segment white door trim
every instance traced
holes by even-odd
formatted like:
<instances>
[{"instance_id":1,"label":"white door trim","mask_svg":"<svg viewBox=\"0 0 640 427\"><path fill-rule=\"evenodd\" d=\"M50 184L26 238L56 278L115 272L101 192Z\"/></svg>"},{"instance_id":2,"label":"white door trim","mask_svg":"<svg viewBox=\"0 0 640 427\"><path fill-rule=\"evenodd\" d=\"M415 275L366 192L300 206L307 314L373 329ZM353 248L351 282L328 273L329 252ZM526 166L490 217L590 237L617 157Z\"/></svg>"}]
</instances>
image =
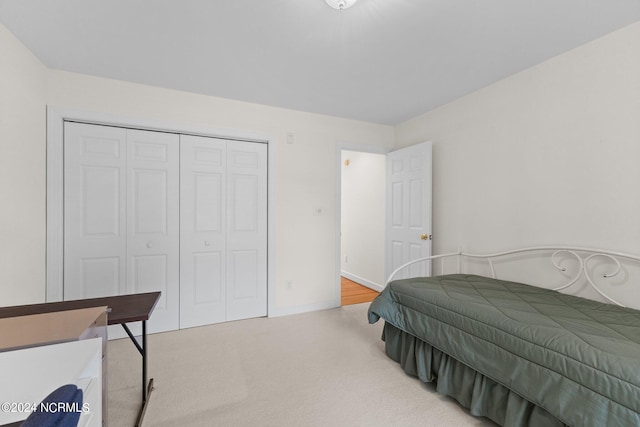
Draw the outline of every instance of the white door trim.
<instances>
[{"instance_id":1,"label":"white door trim","mask_svg":"<svg viewBox=\"0 0 640 427\"><path fill-rule=\"evenodd\" d=\"M63 297L63 227L64 219L63 201L64 177L63 161L64 121L76 121L89 123L195 135L263 143L267 143L268 169L267 205L268 225L268 253L267 270L268 314L274 311L276 299L275 272L275 220L274 215L275 151L272 146L273 138L252 132L227 129L217 129L194 125L187 125L150 119L115 116L110 114L60 108L47 106L47 183L46 222L47 227L46 260L46 302L61 301Z\"/></svg>"}]
</instances>

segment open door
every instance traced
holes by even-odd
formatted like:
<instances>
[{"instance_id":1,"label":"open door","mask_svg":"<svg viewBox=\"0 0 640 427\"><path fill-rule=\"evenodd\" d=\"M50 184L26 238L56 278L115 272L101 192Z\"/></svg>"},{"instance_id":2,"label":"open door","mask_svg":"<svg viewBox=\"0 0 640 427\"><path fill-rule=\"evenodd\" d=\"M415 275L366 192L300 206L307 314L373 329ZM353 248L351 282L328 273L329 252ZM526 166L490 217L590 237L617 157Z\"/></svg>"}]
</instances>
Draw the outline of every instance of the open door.
<instances>
[{"instance_id":1,"label":"open door","mask_svg":"<svg viewBox=\"0 0 640 427\"><path fill-rule=\"evenodd\" d=\"M432 196L432 142L426 142L388 153L387 159L386 240L386 277L399 266L411 260L431 256ZM395 278L400 278L430 275L430 262L416 264L399 273Z\"/></svg>"}]
</instances>

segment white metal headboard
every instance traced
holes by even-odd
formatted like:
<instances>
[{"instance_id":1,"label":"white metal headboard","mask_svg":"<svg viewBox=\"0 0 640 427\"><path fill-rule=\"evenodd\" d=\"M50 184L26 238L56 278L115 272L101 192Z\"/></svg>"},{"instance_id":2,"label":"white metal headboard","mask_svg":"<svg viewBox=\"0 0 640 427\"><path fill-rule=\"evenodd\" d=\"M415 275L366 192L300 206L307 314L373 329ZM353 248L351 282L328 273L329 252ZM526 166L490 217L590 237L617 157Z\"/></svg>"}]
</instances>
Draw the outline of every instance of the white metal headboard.
<instances>
[{"instance_id":1,"label":"white metal headboard","mask_svg":"<svg viewBox=\"0 0 640 427\"><path fill-rule=\"evenodd\" d=\"M494 260L512 255L545 252L551 252L550 259L553 266L560 272L567 272L566 268L560 264L561 255L569 256L575 259L578 263L575 274L564 284L550 289L558 291L564 290L575 284L583 276L589 286L609 302L625 307L626 305L606 294L598 285L590 267L591 262L596 258L603 258L612 264L612 270L600 275L604 279L615 277L621 272L621 260L637 262L640 266L640 257L623 253L590 248L541 246L524 248L489 254L474 254L461 251L416 259L402 265L392 272L387 280L387 284L401 271L409 266L419 263L437 260L441 260L441 271L445 271L444 259L457 258L457 273L462 273L462 263L464 258L485 260L490 269L491 277L498 278L494 265Z\"/></svg>"}]
</instances>

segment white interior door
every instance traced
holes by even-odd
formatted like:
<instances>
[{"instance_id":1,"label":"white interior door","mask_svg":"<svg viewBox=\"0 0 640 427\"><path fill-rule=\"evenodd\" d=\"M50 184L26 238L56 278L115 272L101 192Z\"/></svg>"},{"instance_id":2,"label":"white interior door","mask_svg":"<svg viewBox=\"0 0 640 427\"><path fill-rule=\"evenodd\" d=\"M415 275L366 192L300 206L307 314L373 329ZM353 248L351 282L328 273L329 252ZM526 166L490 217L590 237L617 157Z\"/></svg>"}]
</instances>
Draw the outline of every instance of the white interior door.
<instances>
[{"instance_id":1,"label":"white interior door","mask_svg":"<svg viewBox=\"0 0 640 427\"><path fill-rule=\"evenodd\" d=\"M181 234L180 327L188 327L267 315L267 148L265 144L181 135Z\"/></svg>"},{"instance_id":2,"label":"white interior door","mask_svg":"<svg viewBox=\"0 0 640 427\"><path fill-rule=\"evenodd\" d=\"M161 291L162 295L148 324L149 332L178 329L179 243L179 144L177 134L131 130L115 127L66 122L65 126L64 243L64 300L156 291Z\"/></svg>"},{"instance_id":3,"label":"white interior door","mask_svg":"<svg viewBox=\"0 0 640 427\"><path fill-rule=\"evenodd\" d=\"M227 188L226 192L227 222L227 262L226 270L227 302L227 321L263 316L267 313L267 144L238 141L229 141L227 145Z\"/></svg>"},{"instance_id":4,"label":"white interior door","mask_svg":"<svg viewBox=\"0 0 640 427\"><path fill-rule=\"evenodd\" d=\"M386 219L387 223L386 268L387 277L391 272L404 263L414 259L431 255L432 182L432 142L426 142L389 153L387 161L387 206ZM430 263L419 263L410 267L396 277L398 278L430 275Z\"/></svg>"},{"instance_id":5,"label":"white interior door","mask_svg":"<svg viewBox=\"0 0 640 427\"><path fill-rule=\"evenodd\" d=\"M155 332L179 329L179 235L179 138L178 134L127 129L127 136L127 251L127 293L138 293L161 291L161 296L148 323L148 332Z\"/></svg>"},{"instance_id":6,"label":"white interior door","mask_svg":"<svg viewBox=\"0 0 640 427\"><path fill-rule=\"evenodd\" d=\"M262 144L86 124L65 123L64 252L64 300L156 291L161 291L161 297L148 324L148 331L156 332L225 321L267 315L267 144ZM111 328L110 335L122 336L121 331Z\"/></svg>"},{"instance_id":7,"label":"white interior door","mask_svg":"<svg viewBox=\"0 0 640 427\"><path fill-rule=\"evenodd\" d=\"M180 255L181 259L180 282L180 328L190 327L226 321L226 289L225 285L226 265L226 141L213 138L181 135L181 220Z\"/></svg>"},{"instance_id":8,"label":"white interior door","mask_svg":"<svg viewBox=\"0 0 640 427\"><path fill-rule=\"evenodd\" d=\"M65 122L64 157L65 164L64 175L64 278L63 299L68 300L116 295L126 291L126 176L126 129Z\"/></svg>"}]
</instances>

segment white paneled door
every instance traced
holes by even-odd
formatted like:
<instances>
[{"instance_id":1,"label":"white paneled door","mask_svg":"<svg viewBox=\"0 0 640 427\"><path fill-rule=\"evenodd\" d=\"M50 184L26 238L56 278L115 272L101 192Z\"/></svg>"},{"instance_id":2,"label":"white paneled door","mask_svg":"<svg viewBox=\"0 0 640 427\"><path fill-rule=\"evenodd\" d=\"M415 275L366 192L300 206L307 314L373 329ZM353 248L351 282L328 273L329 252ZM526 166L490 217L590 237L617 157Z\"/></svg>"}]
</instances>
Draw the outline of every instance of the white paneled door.
<instances>
[{"instance_id":1,"label":"white paneled door","mask_svg":"<svg viewBox=\"0 0 640 427\"><path fill-rule=\"evenodd\" d=\"M183 135L181 139L181 299L180 320L181 328L266 315L267 309L266 280L267 240L267 148L265 144Z\"/></svg>"},{"instance_id":2,"label":"white paneled door","mask_svg":"<svg viewBox=\"0 0 640 427\"><path fill-rule=\"evenodd\" d=\"M162 295L148 325L151 332L178 328L179 316L178 282L179 278L179 136L175 134L126 129L115 127L66 122L65 126L64 251L64 300L156 291L161 291Z\"/></svg>"},{"instance_id":3,"label":"white paneled door","mask_svg":"<svg viewBox=\"0 0 640 427\"><path fill-rule=\"evenodd\" d=\"M387 223L386 268L388 274L404 263L414 259L431 256L431 250L432 160L432 142L426 142L388 153L387 158L387 206L386 219ZM406 272L402 272L395 278L422 276L430 276L430 263L420 263L409 267Z\"/></svg>"},{"instance_id":4,"label":"white paneled door","mask_svg":"<svg viewBox=\"0 0 640 427\"><path fill-rule=\"evenodd\" d=\"M180 318L181 327L189 327L226 321L226 294L225 281L226 259L226 206L225 199L226 177L226 141L212 138L182 135L181 140L181 228L182 236L180 246L182 267L180 274L181 311Z\"/></svg>"},{"instance_id":5,"label":"white paneled door","mask_svg":"<svg viewBox=\"0 0 640 427\"><path fill-rule=\"evenodd\" d=\"M126 129L71 123L67 123L65 127L64 222L65 233L64 256L64 299L68 300L116 295L126 292L126 246L127 242L126 227Z\"/></svg>"},{"instance_id":6,"label":"white paneled door","mask_svg":"<svg viewBox=\"0 0 640 427\"><path fill-rule=\"evenodd\" d=\"M150 332L161 331L267 315L267 144L88 124L66 122L64 130L64 300L156 291L161 291L162 295L148 324Z\"/></svg>"},{"instance_id":7,"label":"white paneled door","mask_svg":"<svg viewBox=\"0 0 640 427\"><path fill-rule=\"evenodd\" d=\"M126 293L139 293L155 291L161 291L161 296L148 323L150 332L179 329L179 241L180 237L179 222L179 134L156 132L127 129L127 136L127 284Z\"/></svg>"},{"instance_id":8,"label":"white paneled door","mask_svg":"<svg viewBox=\"0 0 640 427\"><path fill-rule=\"evenodd\" d=\"M238 141L227 145L227 263L227 321L267 315L267 310L267 157L267 148L265 144L260 144Z\"/></svg>"}]
</instances>

